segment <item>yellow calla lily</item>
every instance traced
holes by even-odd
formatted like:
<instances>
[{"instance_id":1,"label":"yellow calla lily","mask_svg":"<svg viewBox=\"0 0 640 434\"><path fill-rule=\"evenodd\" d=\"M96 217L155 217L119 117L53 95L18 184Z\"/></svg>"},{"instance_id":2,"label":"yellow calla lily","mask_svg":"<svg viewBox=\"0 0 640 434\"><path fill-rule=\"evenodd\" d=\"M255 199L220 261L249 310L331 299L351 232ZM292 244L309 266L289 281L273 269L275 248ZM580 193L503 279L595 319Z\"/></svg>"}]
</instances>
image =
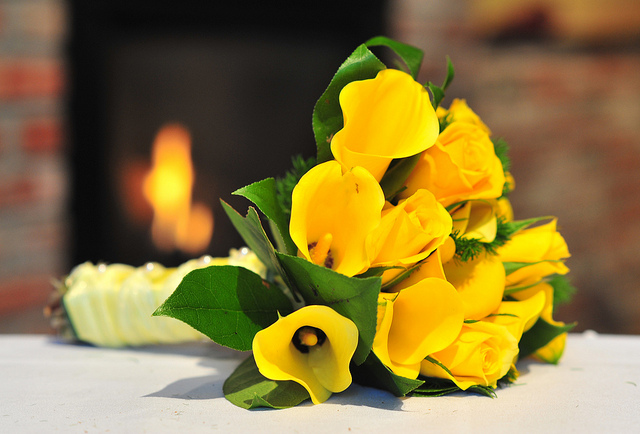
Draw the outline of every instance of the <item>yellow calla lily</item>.
<instances>
[{"instance_id":1,"label":"yellow calla lily","mask_svg":"<svg viewBox=\"0 0 640 434\"><path fill-rule=\"evenodd\" d=\"M316 166L304 175L293 190L290 226L290 235L299 250L300 255L310 261L348 276L359 274L369 268L371 258L369 239L371 232L379 225L385 201L381 187L368 171L360 167L354 167L343 174L341 165L335 161L329 161Z\"/></svg>"},{"instance_id":2,"label":"yellow calla lily","mask_svg":"<svg viewBox=\"0 0 640 434\"><path fill-rule=\"evenodd\" d=\"M564 263L564 259L571 257L564 239L557 230L557 220L553 219L549 223L532 228L522 230L516 233L507 244L498 249L498 256L502 262L519 262L532 264L514 271L507 276L507 285L516 285L522 282L536 280L552 274L566 274L569 270Z\"/></svg>"},{"instance_id":3,"label":"yellow calla lily","mask_svg":"<svg viewBox=\"0 0 640 434\"><path fill-rule=\"evenodd\" d=\"M451 232L452 224L451 216L428 190L418 190L415 194L408 198L399 202L397 206L387 206L383 211L380 225L374 232L371 237L374 248L374 258L371 266L391 266L398 265L405 267L412 265L428 256L446 240ZM398 270L388 270L383 276L383 284L395 274L399 274Z\"/></svg>"},{"instance_id":4,"label":"yellow calla lily","mask_svg":"<svg viewBox=\"0 0 640 434\"><path fill-rule=\"evenodd\" d=\"M480 255L478 258L464 262L450 261L444 264L444 270L448 281L452 283L461 296L463 301L465 313L465 319L482 319L493 312L499 307L504 293L505 281L505 272L502 263L493 255Z\"/></svg>"},{"instance_id":5,"label":"yellow calla lily","mask_svg":"<svg viewBox=\"0 0 640 434\"><path fill-rule=\"evenodd\" d=\"M428 360L422 361L420 373L424 376L451 379L460 389L465 390L474 385L495 387L499 379L506 375L513 363L518 353L518 342L504 326L483 321L479 321L474 323L464 324L458 337L453 344L442 351L429 355L448 369L447 370Z\"/></svg>"},{"instance_id":6,"label":"yellow calla lily","mask_svg":"<svg viewBox=\"0 0 640 434\"><path fill-rule=\"evenodd\" d=\"M257 333L253 341L253 349L255 361L260 373L271 380L280 381L295 381L307 389L314 404L325 402L332 394L345 390L351 383L352 379L349 369L349 364L357 346L358 336L358 329L352 321L326 306L318 305L309 305L295 311L288 316L279 318L277 322Z\"/></svg>"},{"instance_id":7,"label":"yellow calla lily","mask_svg":"<svg viewBox=\"0 0 640 434\"><path fill-rule=\"evenodd\" d=\"M408 157L420 153L434 144L439 132L439 124L426 89L408 74L394 69L386 69L379 72L374 79L355 81L348 84L342 89L339 98L344 120L344 127L335 134L331 142L331 150L335 159L341 163L348 169L355 166L362 166L371 172L378 181L382 178L392 159Z\"/></svg>"},{"instance_id":8,"label":"yellow calla lily","mask_svg":"<svg viewBox=\"0 0 640 434\"><path fill-rule=\"evenodd\" d=\"M464 320L462 303L457 292L447 281L437 278L427 278L396 293L380 293L378 301L378 320L377 329L372 349L379 359L396 374L408 378L417 378L422 360L431 353L445 348L452 343L460 331Z\"/></svg>"}]
</instances>

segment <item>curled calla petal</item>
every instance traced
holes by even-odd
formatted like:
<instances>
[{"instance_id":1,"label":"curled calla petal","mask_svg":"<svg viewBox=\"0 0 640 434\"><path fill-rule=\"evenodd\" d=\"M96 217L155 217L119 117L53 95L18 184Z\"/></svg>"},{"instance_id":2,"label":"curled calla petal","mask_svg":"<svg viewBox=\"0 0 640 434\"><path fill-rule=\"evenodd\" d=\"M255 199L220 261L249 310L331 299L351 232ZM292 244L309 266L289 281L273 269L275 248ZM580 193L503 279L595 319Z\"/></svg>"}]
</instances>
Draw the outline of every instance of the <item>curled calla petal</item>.
<instances>
[{"instance_id":1,"label":"curled calla petal","mask_svg":"<svg viewBox=\"0 0 640 434\"><path fill-rule=\"evenodd\" d=\"M382 178L392 159L407 157L418 154L434 144L439 132L439 124L426 89L409 75L401 71L393 69L386 69L379 72L374 79L354 81L346 85L342 90L339 97L344 119L344 127L335 134L331 142L331 149L335 159L348 168L361 165L371 172L378 181Z\"/></svg>"},{"instance_id":2,"label":"curled calla petal","mask_svg":"<svg viewBox=\"0 0 640 434\"><path fill-rule=\"evenodd\" d=\"M500 304L504 293L505 281L505 272L502 263L493 255L480 255L478 258L464 262L450 261L443 266L447 278L461 295L465 312L465 319L481 319L494 312Z\"/></svg>"},{"instance_id":3,"label":"curled calla petal","mask_svg":"<svg viewBox=\"0 0 640 434\"><path fill-rule=\"evenodd\" d=\"M371 233L380 223L382 210L385 203L384 195L378 183L368 171L360 167L355 167L343 173L341 165L334 160L316 166L304 175L293 190L290 226L290 235L299 250L301 256L312 262L321 265L348 276L359 274L369 268L371 254L368 239Z\"/></svg>"},{"instance_id":4,"label":"curled calla petal","mask_svg":"<svg viewBox=\"0 0 640 434\"><path fill-rule=\"evenodd\" d=\"M464 325L458 337L453 344L441 351L430 355L438 364L428 360L422 361L420 372L423 376L450 379L461 389L465 390L474 385L495 387L498 380L508 373L518 353L518 342L505 326L481 321ZM446 371L439 365L446 367Z\"/></svg>"},{"instance_id":5,"label":"curled calla petal","mask_svg":"<svg viewBox=\"0 0 640 434\"><path fill-rule=\"evenodd\" d=\"M522 230L513 235L510 241L498 249L498 256L502 262L530 263L530 265L520 268L507 276L507 285L516 285L526 281L539 280L546 276L553 274L566 274L569 270L563 261L570 256L567 245L563 237L557 230L557 220L553 219L549 223L532 228Z\"/></svg>"},{"instance_id":6,"label":"curled calla petal","mask_svg":"<svg viewBox=\"0 0 640 434\"><path fill-rule=\"evenodd\" d=\"M444 206L448 206L464 200L479 199L494 199L501 196L505 180L502 164L495 153L494 146L486 132L476 125L463 122L452 122L439 135L435 145L424 151L406 183L406 190L400 193L400 197L408 197L418 189L425 188L431 191Z\"/></svg>"},{"instance_id":7,"label":"curled calla petal","mask_svg":"<svg viewBox=\"0 0 640 434\"><path fill-rule=\"evenodd\" d=\"M358 336L358 329L352 321L326 306L318 305L309 305L295 311L288 316L279 318L277 322L257 333L253 341L253 349L255 361L260 373L271 380L280 381L295 381L307 389L314 405L325 401L333 394L345 390L351 383L352 379L349 369L349 364L357 346Z\"/></svg>"},{"instance_id":8,"label":"curled calla petal","mask_svg":"<svg viewBox=\"0 0 640 434\"><path fill-rule=\"evenodd\" d=\"M380 225L372 235L372 241L375 257L372 262L372 266L392 266L397 265L406 267L426 258L446 240L451 232L452 224L451 216L428 190L418 190L415 194L408 198L399 202L397 206L387 206L383 212ZM383 283L391 278L385 273L383 277Z\"/></svg>"},{"instance_id":9,"label":"curled calla petal","mask_svg":"<svg viewBox=\"0 0 640 434\"><path fill-rule=\"evenodd\" d=\"M417 378L422 360L431 353L446 348L458 335L464 320L462 303L458 294L452 286L445 280L437 278L427 278L396 293L380 293L378 305L378 325L372 349L382 362L398 375L409 378Z\"/></svg>"},{"instance_id":10,"label":"curled calla petal","mask_svg":"<svg viewBox=\"0 0 640 434\"><path fill-rule=\"evenodd\" d=\"M505 326L518 342L523 334L533 326L540 316L545 306L546 295L543 291L539 291L533 296L527 299L520 301L503 301L498 309L491 315L485 319L486 321Z\"/></svg>"}]
</instances>

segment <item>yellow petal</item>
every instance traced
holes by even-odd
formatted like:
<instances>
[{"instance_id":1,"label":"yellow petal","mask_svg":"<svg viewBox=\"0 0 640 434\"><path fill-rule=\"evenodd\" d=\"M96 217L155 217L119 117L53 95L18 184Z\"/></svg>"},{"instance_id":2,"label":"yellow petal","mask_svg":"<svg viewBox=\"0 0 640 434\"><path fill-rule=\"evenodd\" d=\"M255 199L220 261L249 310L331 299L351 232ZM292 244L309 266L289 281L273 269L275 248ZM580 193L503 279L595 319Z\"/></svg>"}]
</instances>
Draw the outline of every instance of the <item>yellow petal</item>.
<instances>
[{"instance_id":1,"label":"yellow petal","mask_svg":"<svg viewBox=\"0 0 640 434\"><path fill-rule=\"evenodd\" d=\"M546 297L544 292L540 291L535 295L523 301L503 301L500 305L496 312L486 319L486 321L501 325L507 328L514 338L519 341L523 333L531 328L540 316L545 304Z\"/></svg>"},{"instance_id":2,"label":"yellow petal","mask_svg":"<svg viewBox=\"0 0 640 434\"><path fill-rule=\"evenodd\" d=\"M335 159L348 168L360 165L370 171L377 180L381 179L392 159L406 157L417 154L433 145L438 135L439 124L426 89L409 75L401 71L393 69L386 69L379 72L374 79L354 81L346 85L340 93L340 102L344 119L344 127L336 133L331 142L331 149Z\"/></svg>"},{"instance_id":3,"label":"yellow petal","mask_svg":"<svg viewBox=\"0 0 640 434\"><path fill-rule=\"evenodd\" d=\"M447 113L450 117L450 122L454 121L470 123L478 126L489 135L491 135L491 131L487 126L471 108L467 104L465 99L459 99L455 98L452 102Z\"/></svg>"},{"instance_id":4,"label":"yellow petal","mask_svg":"<svg viewBox=\"0 0 640 434\"><path fill-rule=\"evenodd\" d=\"M419 372L421 361L429 354L445 348L456 338L463 324L463 308L459 295L447 281L437 278L427 278L395 294L380 294L379 305L384 305L384 309L379 308L379 313L385 316L380 320L373 346L373 351L394 373L409 378L416 378Z\"/></svg>"},{"instance_id":5,"label":"yellow petal","mask_svg":"<svg viewBox=\"0 0 640 434\"><path fill-rule=\"evenodd\" d=\"M351 383L349 364L357 345L358 331L354 323L327 306L311 305L302 308L285 317L281 317L277 322L257 333L253 341L254 358L261 374L270 379L278 381L295 381L307 389L314 404L326 401L332 394L345 390ZM316 329L320 331L316 345L305 347L295 343L298 331L304 328Z\"/></svg>"},{"instance_id":6,"label":"yellow petal","mask_svg":"<svg viewBox=\"0 0 640 434\"><path fill-rule=\"evenodd\" d=\"M457 230L463 238L476 239L485 243L491 243L495 238L497 231L497 222L496 211L497 203L494 201L468 201L451 214L454 222L454 230Z\"/></svg>"},{"instance_id":7,"label":"yellow petal","mask_svg":"<svg viewBox=\"0 0 640 434\"><path fill-rule=\"evenodd\" d=\"M451 232L452 222L451 217L444 207L438 203L432 193L426 190L418 190L415 194L408 198L399 202L397 206L388 207L383 211L380 225L372 235L375 257L371 266L388 266L397 265L406 266L411 265L427 257L437 248L442 245Z\"/></svg>"},{"instance_id":8,"label":"yellow petal","mask_svg":"<svg viewBox=\"0 0 640 434\"><path fill-rule=\"evenodd\" d=\"M452 283L461 296L463 301L465 312L465 319L482 319L496 310L501 302L505 285L505 272L502 264L495 255L481 255L477 258L466 262L450 261L443 266L448 281Z\"/></svg>"},{"instance_id":9,"label":"yellow petal","mask_svg":"<svg viewBox=\"0 0 640 434\"><path fill-rule=\"evenodd\" d=\"M566 343L567 333L563 333L555 338L545 346L539 349L534 353L534 357L544 362L553 364L557 364L561 358L563 354ZM560 323L560 325L564 325L564 323Z\"/></svg>"},{"instance_id":10,"label":"yellow petal","mask_svg":"<svg viewBox=\"0 0 640 434\"><path fill-rule=\"evenodd\" d=\"M366 270L370 265L370 256L368 240L371 232L378 226L385 201L383 192L376 180L363 168L355 167L343 174L341 165L334 160L316 166L303 176L293 191L290 227L290 234L302 257L346 275L353 276Z\"/></svg>"},{"instance_id":11,"label":"yellow petal","mask_svg":"<svg viewBox=\"0 0 640 434\"><path fill-rule=\"evenodd\" d=\"M567 245L564 239L556 229L556 218L546 224L517 232L505 246L499 248L498 254L502 262L515 262L528 263L532 264L519 269L507 276L507 285L515 285L521 282L544 277L553 274L565 274L569 271L563 261L570 256Z\"/></svg>"}]
</instances>

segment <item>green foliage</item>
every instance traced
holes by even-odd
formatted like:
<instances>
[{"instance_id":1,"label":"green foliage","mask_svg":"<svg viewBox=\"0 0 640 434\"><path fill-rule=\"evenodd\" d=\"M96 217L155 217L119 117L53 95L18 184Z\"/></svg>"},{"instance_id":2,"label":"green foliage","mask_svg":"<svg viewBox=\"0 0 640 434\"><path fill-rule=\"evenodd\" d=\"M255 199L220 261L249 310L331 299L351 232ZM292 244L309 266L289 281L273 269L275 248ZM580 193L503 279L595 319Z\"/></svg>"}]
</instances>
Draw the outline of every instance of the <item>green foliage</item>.
<instances>
[{"instance_id":1,"label":"green foliage","mask_svg":"<svg viewBox=\"0 0 640 434\"><path fill-rule=\"evenodd\" d=\"M324 267L319 266L302 258L277 253L278 257L292 286L300 293L307 305L317 304L329 306L337 312L354 322L359 332L358 345L352 361L357 364L363 363L367 357L372 346L376 330L377 308L377 301L381 285L380 277L358 278L351 278Z\"/></svg>"},{"instance_id":2,"label":"green foliage","mask_svg":"<svg viewBox=\"0 0 640 434\"><path fill-rule=\"evenodd\" d=\"M212 266L202 269L197 269L187 274L174 292L152 315L157 316L168 316L182 321L204 334L218 344L241 351L251 351L253 337L259 331L275 322L278 318L278 313L286 314L292 311L291 302L276 285L265 285L257 274L242 267L230 266Z\"/></svg>"},{"instance_id":3,"label":"green foliage","mask_svg":"<svg viewBox=\"0 0 640 434\"><path fill-rule=\"evenodd\" d=\"M223 392L228 400L238 406L247 409L252 409L261 407L276 408L289 408L297 405L310 397L306 389L295 381L276 381L265 378L258 370L254 358L251 356L240 364L223 385Z\"/></svg>"},{"instance_id":4,"label":"green foliage","mask_svg":"<svg viewBox=\"0 0 640 434\"><path fill-rule=\"evenodd\" d=\"M362 385L385 390L399 397L405 396L413 391L424 383L422 380L410 379L395 374L381 362L372 351L368 356L364 363L358 365L352 365L351 369L354 381Z\"/></svg>"},{"instance_id":5,"label":"green foliage","mask_svg":"<svg viewBox=\"0 0 640 434\"><path fill-rule=\"evenodd\" d=\"M521 359L532 354L539 349L545 346L555 338L566 332L570 331L576 324L571 324L560 326L550 324L540 318L531 329L524 333L519 343L519 356Z\"/></svg>"},{"instance_id":6,"label":"green foliage","mask_svg":"<svg viewBox=\"0 0 640 434\"><path fill-rule=\"evenodd\" d=\"M277 198L281 208L285 214L290 215L292 203L291 200L293 190L303 175L315 166L315 158L304 159L302 156L298 155L292 158L292 169L287 172L285 176L276 180L276 186Z\"/></svg>"},{"instance_id":7,"label":"green foliage","mask_svg":"<svg viewBox=\"0 0 640 434\"><path fill-rule=\"evenodd\" d=\"M438 86L429 81L426 86L430 90L432 94L432 104L435 110L439 106L445 95L445 91L452 81L455 75L454 67L449 57L447 55L447 73L444 81L442 86Z\"/></svg>"},{"instance_id":8,"label":"green foliage","mask_svg":"<svg viewBox=\"0 0 640 434\"><path fill-rule=\"evenodd\" d=\"M384 46L389 48L403 61L406 68L400 68L411 74L414 79L417 79L418 75L424 55L423 51L413 46L407 45L383 36L379 36L370 39L364 44L368 47Z\"/></svg>"},{"instance_id":9,"label":"green foliage","mask_svg":"<svg viewBox=\"0 0 640 434\"><path fill-rule=\"evenodd\" d=\"M511 169L511 161L509 155L509 146L506 141L502 138L496 138L492 140L494 146L494 150L496 155L499 159L502 165L505 176ZM502 197L506 197L515 187L506 181L503 187Z\"/></svg>"},{"instance_id":10,"label":"green foliage","mask_svg":"<svg viewBox=\"0 0 640 434\"><path fill-rule=\"evenodd\" d=\"M396 160L392 166L387 171L381 180L380 185L385 195L386 200L390 201L405 188L404 185L407 179L413 170L420 158L420 154L415 155L407 158Z\"/></svg>"},{"instance_id":11,"label":"green foliage","mask_svg":"<svg viewBox=\"0 0 640 434\"><path fill-rule=\"evenodd\" d=\"M553 308L555 312L557 306L570 302L576 292L576 288L572 285L569 279L566 275L552 275L547 281L553 288Z\"/></svg>"},{"instance_id":12,"label":"green foliage","mask_svg":"<svg viewBox=\"0 0 640 434\"><path fill-rule=\"evenodd\" d=\"M314 108L312 122L317 148L317 160L318 164L332 159L330 144L333 135L343 127L343 120L342 113L339 103L339 95L342 88L352 81L375 78L378 72L387 67L363 44L354 51L340 67L334 76L326 90L319 99Z\"/></svg>"},{"instance_id":13,"label":"green foliage","mask_svg":"<svg viewBox=\"0 0 640 434\"><path fill-rule=\"evenodd\" d=\"M252 201L269 220L275 226L272 232L279 250L289 254L293 254L298 251L289 234L289 218L284 212L278 199L277 190L277 182L272 178L268 178L263 180L249 185L237 190L232 194L242 196Z\"/></svg>"}]
</instances>

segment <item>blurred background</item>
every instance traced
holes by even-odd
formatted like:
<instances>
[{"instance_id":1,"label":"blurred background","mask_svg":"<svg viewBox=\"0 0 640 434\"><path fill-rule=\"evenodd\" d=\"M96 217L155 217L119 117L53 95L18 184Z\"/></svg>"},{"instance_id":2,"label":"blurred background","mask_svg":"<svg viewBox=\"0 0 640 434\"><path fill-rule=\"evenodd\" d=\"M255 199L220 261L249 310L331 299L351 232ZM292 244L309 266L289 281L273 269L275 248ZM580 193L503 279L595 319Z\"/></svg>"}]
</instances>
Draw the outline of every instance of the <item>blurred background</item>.
<instances>
[{"instance_id":1,"label":"blurred background","mask_svg":"<svg viewBox=\"0 0 640 434\"><path fill-rule=\"evenodd\" d=\"M138 266L152 260L171 266L205 253L219 256L242 244L218 203L220 197L244 213L247 203L230 192L256 180L285 174L293 154L313 156L315 148L311 125L311 109L338 67L357 45L374 35L385 34L426 51L420 80L441 83L445 74L445 56L451 56L457 75L443 105L455 97L464 98L498 136L510 143L517 190L511 195L517 219L554 214L572 253L570 278L578 291L571 305L562 307L556 317L567 322L578 321L576 331L591 329L604 333L640 333L640 4L635 0L392 0L297 2L242 2L115 0L0 0L0 333L49 333L42 311L55 280L83 261L121 262ZM167 207L153 192L165 189L160 173L171 168L185 177L170 182L181 206L178 215L163 215ZM171 222L193 229L172 231Z\"/></svg>"}]
</instances>

